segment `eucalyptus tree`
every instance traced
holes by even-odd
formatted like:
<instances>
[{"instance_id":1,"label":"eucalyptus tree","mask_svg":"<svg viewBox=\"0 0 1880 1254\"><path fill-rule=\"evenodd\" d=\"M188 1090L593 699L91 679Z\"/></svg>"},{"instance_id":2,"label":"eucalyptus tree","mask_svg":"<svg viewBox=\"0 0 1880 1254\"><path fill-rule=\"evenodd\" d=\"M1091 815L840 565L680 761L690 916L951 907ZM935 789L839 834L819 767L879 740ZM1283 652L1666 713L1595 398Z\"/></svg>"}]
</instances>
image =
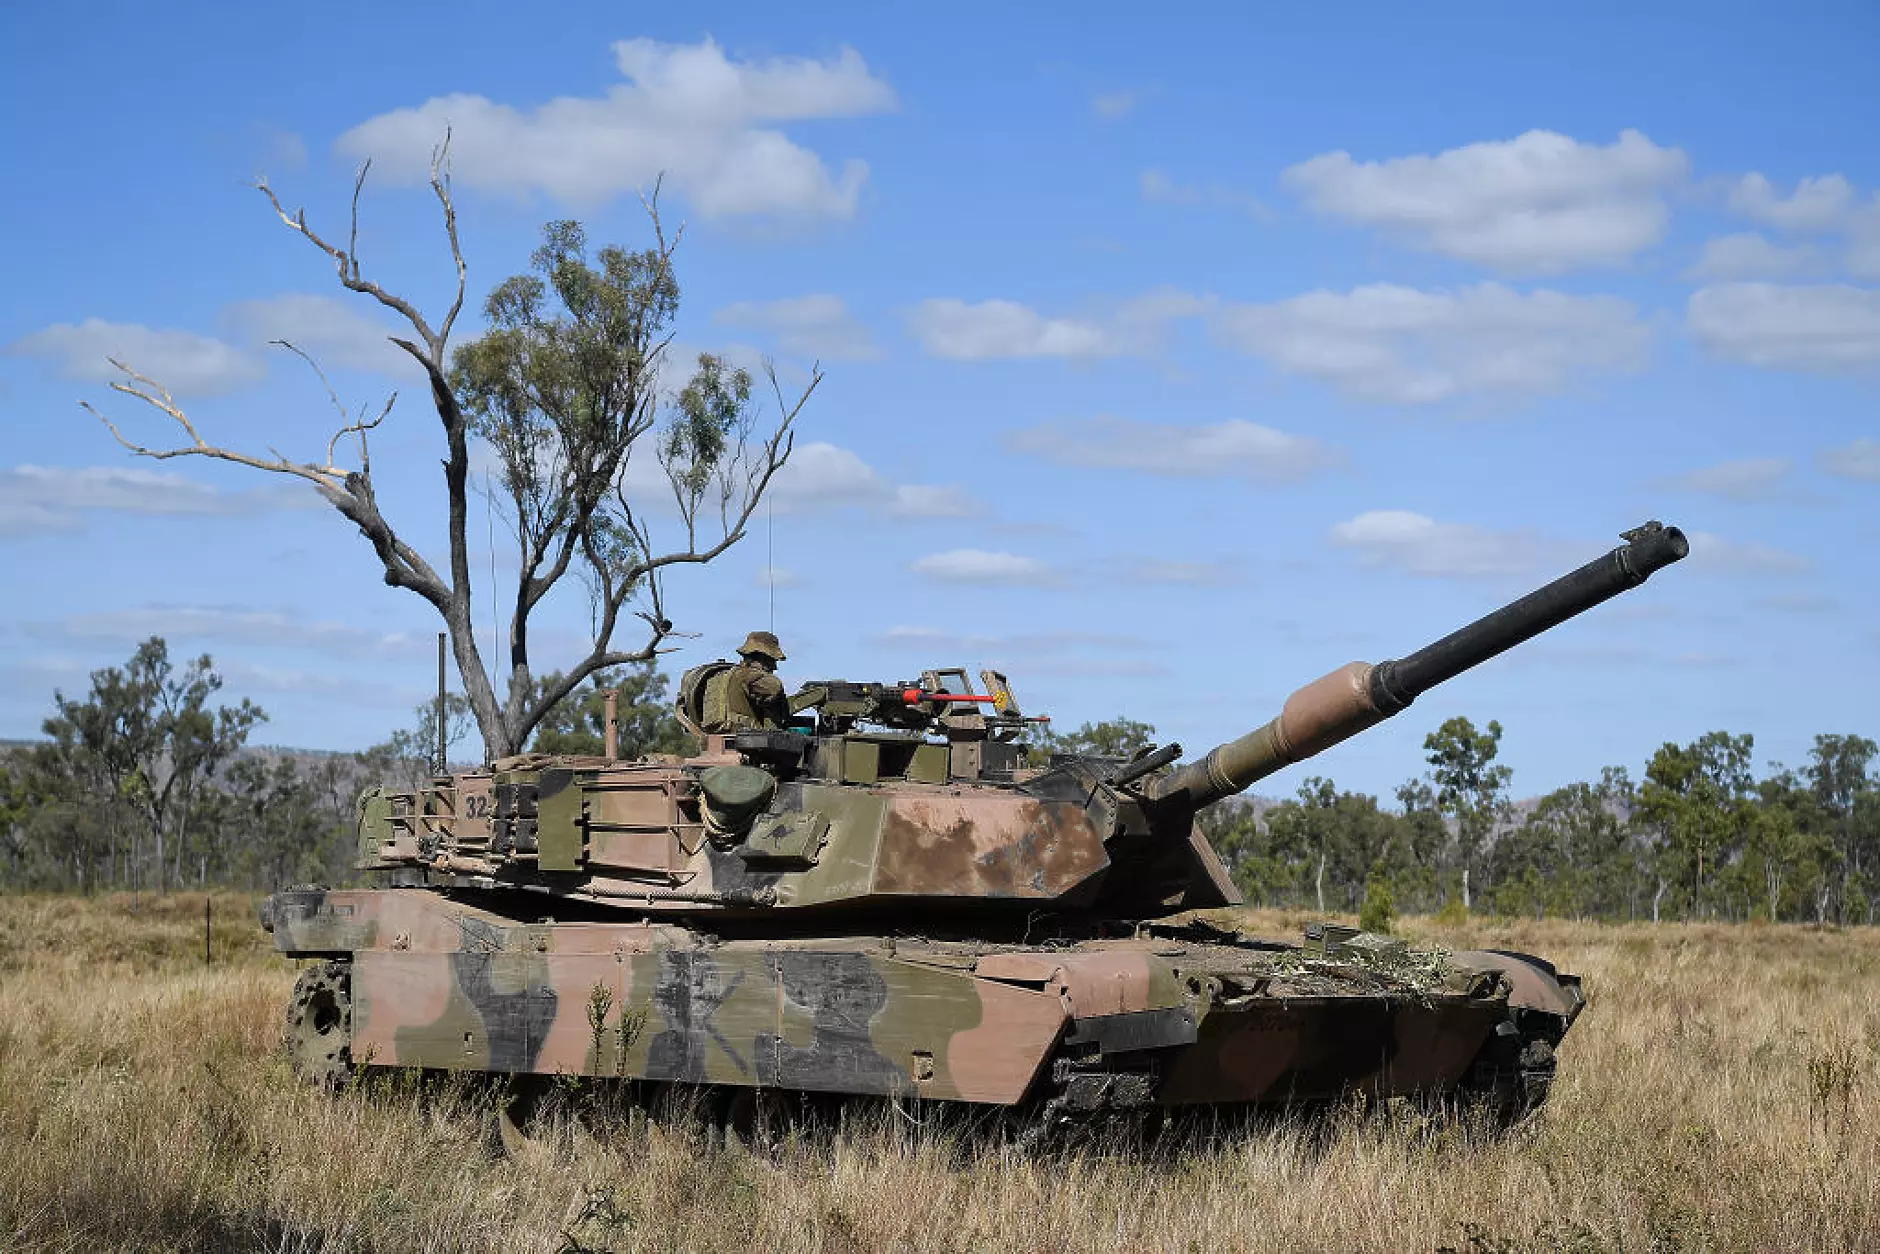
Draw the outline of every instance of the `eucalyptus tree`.
<instances>
[{"instance_id":1,"label":"eucalyptus tree","mask_svg":"<svg viewBox=\"0 0 1880 1254\"><path fill-rule=\"evenodd\" d=\"M1461 872L1462 904L1465 910L1472 905L1471 874L1480 882L1485 848L1495 825L1509 812L1508 790L1513 775L1509 767L1495 762L1502 733L1502 725L1492 719L1479 733L1468 718L1459 716L1448 719L1423 741L1438 808L1454 823L1457 847L1455 861Z\"/></svg>"},{"instance_id":2,"label":"eucalyptus tree","mask_svg":"<svg viewBox=\"0 0 1880 1254\"><path fill-rule=\"evenodd\" d=\"M1518 826L1502 837L1492 853L1491 864L1496 869L1501 897L1519 899L1521 912L1532 911L1540 918L1547 911L1577 917L1620 914L1624 909L1626 894L1637 873L1630 818L1633 788L1624 768L1605 767L1598 784L1578 781L1544 795Z\"/></svg>"},{"instance_id":3,"label":"eucalyptus tree","mask_svg":"<svg viewBox=\"0 0 1880 1254\"><path fill-rule=\"evenodd\" d=\"M1859 735L1820 734L1815 737L1805 775L1831 835L1840 873L1838 888L1843 917L1855 912L1871 918L1873 893L1867 882L1880 851L1880 789L1880 782L1869 776L1869 766L1880 752L1876 741Z\"/></svg>"},{"instance_id":4,"label":"eucalyptus tree","mask_svg":"<svg viewBox=\"0 0 1880 1254\"><path fill-rule=\"evenodd\" d=\"M752 375L718 357L702 353L681 385L668 352L681 294L672 262L683 229L668 234L661 223L657 186L644 202L652 239L642 248L603 247L591 258L579 223L550 222L528 273L499 282L485 303L488 331L453 351L450 338L466 302L467 274L450 187L447 137L434 155L430 179L455 271L454 298L436 320L365 272L358 251L358 207L370 162L361 167L353 188L351 226L343 246L312 228L303 209L290 212L265 181L256 184L281 222L331 262L341 287L392 312L409 330L389 340L422 367L442 439L444 560L434 565L408 537L424 529L395 524L379 499L369 441L392 413L395 394L376 412L347 410L311 357L289 341L276 341L311 364L340 418L320 459L244 452L209 442L160 381L112 359L125 378L111 387L153 407L181 427L185 441L167 448L133 442L108 416L98 414L121 444L143 458L207 457L306 481L363 536L386 584L418 595L441 616L471 710L491 760L515 753L559 702L599 670L651 661L676 630L665 608L662 577L676 567L711 562L742 538L759 502L793 450L792 426L822 376L813 366L801 392L788 399L766 363L777 414L767 433L758 434ZM470 509L473 446L491 450L518 558L513 587L498 593L509 624L498 665L486 664L473 627ZM542 683L531 650L531 622L549 594L571 575L586 589L592 630L584 647ZM643 488L676 518L677 539L657 545ZM633 454L651 443L652 476L629 476ZM622 640L622 628L638 618L634 640Z\"/></svg>"},{"instance_id":5,"label":"eucalyptus tree","mask_svg":"<svg viewBox=\"0 0 1880 1254\"><path fill-rule=\"evenodd\" d=\"M584 687L563 700L539 726L531 750L538 752L597 755L605 746L605 693L615 692L617 752L624 758L657 753L689 753L695 751L695 740L677 718L668 695L668 679L650 664L595 673ZM559 676L549 675L542 682L555 683Z\"/></svg>"},{"instance_id":6,"label":"eucalyptus tree","mask_svg":"<svg viewBox=\"0 0 1880 1254\"><path fill-rule=\"evenodd\" d=\"M97 807L101 818L115 808L136 815L132 847L122 853L135 884L149 848L154 847L154 887L181 879L186 842L216 774L245 743L252 729L267 718L248 698L233 706L208 704L223 683L206 654L178 668L171 662L165 640L155 636L141 644L123 668L108 667L92 672L90 692L81 700L54 691L55 713L42 724L47 741L33 748L32 763L54 795L66 798L78 811Z\"/></svg>"},{"instance_id":7,"label":"eucalyptus tree","mask_svg":"<svg viewBox=\"0 0 1880 1254\"><path fill-rule=\"evenodd\" d=\"M1660 836L1655 858L1659 877L1652 918L1658 922L1660 901L1669 887L1688 894L1690 909L1697 914L1710 913L1718 904L1713 887L1721 870L1738 858L1750 833L1751 805L1755 787L1751 769L1754 736L1712 731L1685 746L1667 742L1651 757L1638 793L1639 815Z\"/></svg>"},{"instance_id":8,"label":"eucalyptus tree","mask_svg":"<svg viewBox=\"0 0 1880 1254\"><path fill-rule=\"evenodd\" d=\"M1043 764L1053 754L1068 754L1120 758L1129 758L1154 744L1155 728L1150 724L1124 716L1095 722L1085 722L1076 731L1058 732L1048 726L1033 725L1027 738L1036 761Z\"/></svg>"}]
</instances>

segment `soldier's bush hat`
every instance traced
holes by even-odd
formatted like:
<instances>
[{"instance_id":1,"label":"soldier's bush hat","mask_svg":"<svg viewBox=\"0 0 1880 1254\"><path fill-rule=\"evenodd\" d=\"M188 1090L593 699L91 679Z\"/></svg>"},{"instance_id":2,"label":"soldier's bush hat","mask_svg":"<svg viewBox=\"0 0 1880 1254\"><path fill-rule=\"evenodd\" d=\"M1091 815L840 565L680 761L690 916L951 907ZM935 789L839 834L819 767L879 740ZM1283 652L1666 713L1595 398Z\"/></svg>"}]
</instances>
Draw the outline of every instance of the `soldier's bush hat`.
<instances>
[{"instance_id":1,"label":"soldier's bush hat","mask_svg":"<svg viewBox=\"0 0 1880 1254\"><path fill-rule=\"evenodd\" d=\"M770 631L753 631L747 635L746 640L738 650L740 657L755 654L767 656L779 662L786 660L777 637Z\"/></svg>"}]
</instances>

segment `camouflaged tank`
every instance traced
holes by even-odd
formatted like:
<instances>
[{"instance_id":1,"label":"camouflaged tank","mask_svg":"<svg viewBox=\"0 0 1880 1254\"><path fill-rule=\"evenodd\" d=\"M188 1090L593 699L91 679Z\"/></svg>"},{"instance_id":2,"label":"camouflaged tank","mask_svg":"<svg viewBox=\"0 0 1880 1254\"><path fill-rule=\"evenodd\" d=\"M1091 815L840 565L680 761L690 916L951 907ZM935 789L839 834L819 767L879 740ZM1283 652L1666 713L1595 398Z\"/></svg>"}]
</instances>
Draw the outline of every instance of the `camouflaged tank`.
<instances>
[{"instance_id":1,"label":"camouflaged tank","mask_svg":"<svg viewBox=\"0 0 1880 1254\"><path fill-rule=\"evenodd\" d=\"M1559 1043L1584 1004L1579 980L1539 958L1508 952L1441 952L1329 924L1308 926L1302 944L1257 939L1175 916L1242 902L1225 867L1197 828L1197 811L1397 713L1428 688L1635 585L1689 551L1681 532L1651 522L1603 557L1406 658L1351 664L1296 691L1273 721L1182 766L1175 744L1124 760L1064 756L1035 767L1020 740L1025 723L1002 674L933 669L911 684L815 683L794 696L791 727L702 733L697 756L648 760L528 755L441 778L416 794L369 790L359 802L360 855L374 889L279 892L261 912L280 953L308 960L289 1008L289 1047L302 1074L330 1082L365 1066L628 1079L737 1093L875 1095L1012 1108L1038 1127L1108 1112L1309 1102L1352 1095L1471 1098L1504 1116L1528 1110L1547 1094ZM697 724L703 686L696 671L681 688L680 713Z\"/></svg>"}]
</instances>

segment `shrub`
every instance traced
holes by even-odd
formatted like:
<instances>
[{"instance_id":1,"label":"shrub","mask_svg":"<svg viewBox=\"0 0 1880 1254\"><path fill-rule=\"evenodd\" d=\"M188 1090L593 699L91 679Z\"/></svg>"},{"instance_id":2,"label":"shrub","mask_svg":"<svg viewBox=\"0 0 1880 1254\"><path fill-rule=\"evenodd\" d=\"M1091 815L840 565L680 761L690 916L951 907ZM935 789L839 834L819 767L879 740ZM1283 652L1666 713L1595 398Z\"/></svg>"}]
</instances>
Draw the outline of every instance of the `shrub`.
<instances>
[{"instance_id":1,"label":"shrub","mask_svg":"<svg viewBox=\"0 0 1880 1254\"><path fill-rule=\"evenodd\" d=\"M1367 932L1390 933L1395 917L1395 910L1389 885L1384 876L1374 870L1367 879L1365 895L1362 905L1359 920L1360 927Z\"/></svg>"}]
</instances>

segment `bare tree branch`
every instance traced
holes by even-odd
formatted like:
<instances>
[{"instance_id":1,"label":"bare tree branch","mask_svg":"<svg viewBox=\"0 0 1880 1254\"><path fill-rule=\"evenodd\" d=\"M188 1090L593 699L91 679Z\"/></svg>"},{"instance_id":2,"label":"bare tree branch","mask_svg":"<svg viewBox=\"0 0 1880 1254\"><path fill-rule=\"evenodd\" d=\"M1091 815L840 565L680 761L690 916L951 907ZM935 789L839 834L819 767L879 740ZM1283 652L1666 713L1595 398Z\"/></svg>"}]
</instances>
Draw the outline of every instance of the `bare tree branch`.
<instances>
[{"instance_id":1,"label":"bare tree branch","mask_svg":"<svg viewBox=\"0 0 1880 1254\"><path fill-rule=\"evenodd\" d=\"M266 196L282 223L306 238L334 261L340 282L349 290L368 295L384 306L397 312L409 322L430 351L431 357L441 363L444 340L434 332L422 315L409 301L388 292L375 282L363 278L353 252L339 248L329 243L307 225L304 209L288 213L266 180L260 178L254 186ZM355 205L369 165L369 161L360 169L355 188ZM421 360L429 360L409 345L400 343Z\"/></svg>"},{"instance_id":2,"label":"bare tree branch","mask_svg":"<svg viewBox=\"0 0 1880 1254\"><path fill-rule=\"evenodd\" d=\"M357 172L351 202L349 243L347 253L350 260L350 268L353 279L359 278L359 267L357 249L358 223L358 208L364 185L371 166L371 161L369 157L360 166Z\"/></svg>"},{"instance_id":3,"label":"bare tree branch","mask_svg":"<svg viewBox=\"0 0 1880 1254\"><path fill-rule=\"evenodd\" d=\"M378 425L390 410L391 401L376 419L344 425L329 443L326 465L294 461L274 450L274 461L208 443L164 386L113 357L110 362L134 381L130 384L112 382L112 389L143 401L175 420L190 438L189 445L159 450L130 441L113 421L86 401L79 405L101 421L121 445L136 455L162 460L185 456L202 456L273 473L287 474L307 480L343 515L360 527L380 557L388 584L410 588L441 608L448 600L449 590L420 554L400 540L378 510L367 467L352 472L333 464L332 455L337 440L350 432L362 433Z\"/></svg>"},{"instance_id":4,"label":"bare tree branch","mask_svg":"<svg viewBox=\"0 0 1880 1254\"><path fill-rule=\"evenodd\" d=\"M430 183L442 209L446 231L457 274L456 292L451 306L441 325L438 340L440 355L442 345L448 338L465 301L467 269L460 245L456 213L450 193L450 178L448 165L451 131L447 126L444 139L433 152Z\"/></svg>"},{"instance_id":5,"label":"bare tree branch","mask_svg":"<svg viewBox=\"0 0 1880 1254\"><path fill-rule=\"evenodd\" d=\"M79 401L81 407L101 421L121 445L136 455L162 461L181 456L199 455L274 473L283 473L303 478L326 490L343 490L345 471L331 464L331 458L325 466L293 461L279 454L272 461L207 443L164 386L116 358L106 359L134 382L128 384L114 380L110 385L113 390L140 400L165 414L181 426L190 439L188 446L165 449L154 449L128 440L114 421L86 401Z\"/></svg>"},{"instance_id":6,"label":"bare tree branch","mask_svg":"<svg viewBox=\"0 0 1880 1254\"><path fill-rule=\"evenodd\" d=\"M327 466L332 466L335 446L346 434L357 434L361 461L361 471L369 476L370 464L367 433L380 425L389 414L397 398L396 390L389 395L379 415L369 422L365 420L363 406L358 420L353 420L317 361L296 345L284 338L268 341L297 355L313 370L327 393L330 402L339 414L343 424L329 440L327 451Z\"/></svg>"}]
</instances>

